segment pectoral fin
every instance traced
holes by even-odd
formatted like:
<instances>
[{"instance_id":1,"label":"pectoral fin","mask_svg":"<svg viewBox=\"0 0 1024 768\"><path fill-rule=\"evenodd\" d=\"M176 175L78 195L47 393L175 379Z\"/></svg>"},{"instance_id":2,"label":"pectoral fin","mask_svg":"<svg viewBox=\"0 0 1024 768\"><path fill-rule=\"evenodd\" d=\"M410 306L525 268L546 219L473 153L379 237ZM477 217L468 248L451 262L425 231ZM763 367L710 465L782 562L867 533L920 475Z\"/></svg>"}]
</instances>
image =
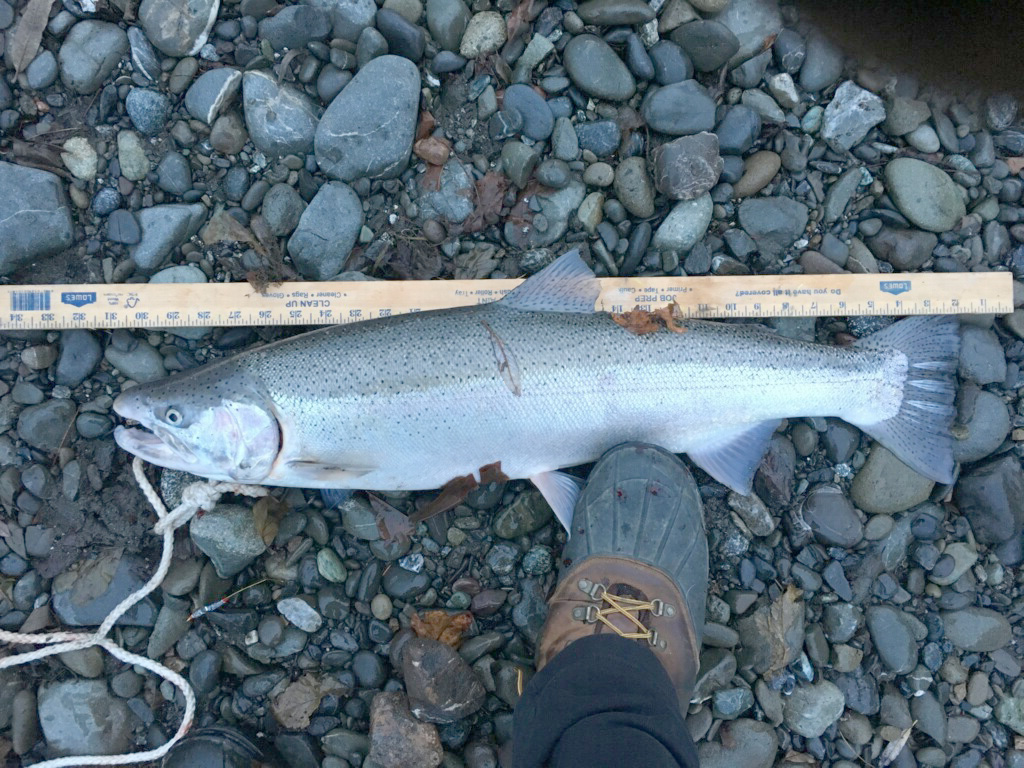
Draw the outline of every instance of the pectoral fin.
<instances>
[{"instance_id":1,"label":"pectoral fin","mask_svg":"<svg viewBox=\"0 0 1024 768\"><path fill-rule=\"evenodd\" d=\"M780 424L780 420L771 420L721 433L701 448L688 451L690 458L701 468L719 482L740 494L747 495L751 493L753 479L756 471L766 451L772 435Z\"/></svg>"},{"instance_id":2,"label":"pectoral fin","mask_svg":"<svg viewBox=\"0 0 1024 768\"><path fill-rule=\"evenodd\" d=\"M580 481L570 475L556 471L549 471L529 477L551 507L560 523L569 533L575 507L581 491Z\"/></svg>"}]
</instances>

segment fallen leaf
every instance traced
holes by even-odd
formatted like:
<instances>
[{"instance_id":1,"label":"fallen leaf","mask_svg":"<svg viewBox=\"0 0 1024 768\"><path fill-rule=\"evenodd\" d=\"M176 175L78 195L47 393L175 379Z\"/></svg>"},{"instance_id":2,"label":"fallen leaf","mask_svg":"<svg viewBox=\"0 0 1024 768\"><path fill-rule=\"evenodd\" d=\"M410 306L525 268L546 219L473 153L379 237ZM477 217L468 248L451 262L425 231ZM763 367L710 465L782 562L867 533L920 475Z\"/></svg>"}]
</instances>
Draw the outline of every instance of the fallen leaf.
<instances>
[{"instance_id":1,"label":"fallen leaf","mask_svg":"<svg viewBox=\"0 0 1024 768\"><path fill-rule=\"evenodd\" d=\"M784 763L816 765L818 761L811 755L806 753L800 752L790 749L783 757L781 762Z\"/></svg>"},{"instance_id":2,"label":"fallen leaf","mask_svg":"<svg viewBox=\"0 0 1024 768\"><path fill-rule=\"evenodd\" d=\"M382 540L388 543L397 543L408 540L414 532L415 528L407 516L394 507L372 494L367 494L372 508L375 514L378 531Z\"/></svg>"},{"instance_id":3,"label":"fallen leaf","mask_svg":"<svg viewBox=\"0 0 1024 768\"><path fill-rule=\"evenodd\" d=\"M882 752L879 758L878 768L887 768L899 755L907 744L913 729L917 722L916 719L911 725L903 731L899 737L888 744Z\"/></svg>"},{"instance_id":4,"label":"fallen leaf","mask_svg":"<svg viewBox=\"0 0 1024 768\"><path fill-rule=\"evenodd\" d=\"M672 304L652 311L643 310L638 306L633 310L622 313L612 313L611 316L614 322L636 335L643 335L665 329L675 333L686 333L687 327L678 324L675 312L676 306Z\"/></svg>"},{"instance_id":5,"label":"fallen leaf","mask_svg":"<svg viewBox=\"0 0 1024 768\"><path fill-rule=\"evenodd\" d=\"M473 474L456 477L446 483L435 498L408 518L412 523L417 524L448 510L454 507L465 499L466 495L478 485Z\"/></svg>"},{"instance_id":6,"label":"fallen leaf","mask_svg":"<svg viewBox=\"0 0 1024 768\"><path fill-rule=\"evenodd\" d=\"M278 533L280 521L288 511L288 507L280 501L270 496L264 496L254 503L252 510L255 528L267 546L273 542Z\"/></svg>"},{"instance_id":7,"label":"fallen leaf","mask_svg":"<svg viewBox=\"0 0 1024 768\"><path fill-rule=\"evenodd\" d=\"M317 709L323 696L341 691L342 687L340 683L327 677L318 678L308 673L291 683L271 701L271 712L280 725L289 730L303 730L309 726L311 716Z\"/></svg>"},{"instance_id":8,"label":"fallen leaf","mask_svg":"<svg viewBox=\"0 0 1024 768\"><path fill-rule=\"evenodd\" d=\"M16 76L26 68L37 55L48 20L50 10L55 0L29 0L18 22L17 27L12 36L8 53L9 59L13 65Z\"/></svg>"},{"instance_id":9,"label":"fallen leaf","mask_svg":"<svg viewBox=\"0 0 1024 768\"><path fill-rule=\"evenodd\" d=\"M540 13L547 4L546 0L521 0L509 16L506 26L507 34L507 40L511 42L529 29L530 24Z\"/></svg>"},{"instance_id":10,"label":"fallen leaf","mask_svg":"<svg viewBox=\"0 0 1024 768\"><path fill-rule=\"evenodd\" d=\"M467 232L478 232L498 222L509 182L508 178L503 174L495 172L489 172L475 182L475 206L473 211L463 224L463 230Z\"/></svg>"},{"instance_id":11,"label":"fallen leaf","mask_svg":"<svg viewBox=\"0 0 1024 768\"><path fill-rule=\"evenodd\" d=\"M473 622L473 615L467 611L452 614L442 610L429 610L421 613L412 615L410 625L417 636L434 639L456 649L461 645L463 634L469 629Z\"/></svg>"},{"instance_id":12,"label":"fallen leaf","mask_svg":"<svg viewBox=\"0 0 1024 768\"><path fill-rule=\"evenodd\" d=\"M239 242L249 245L262 254L266 255L266 249L251 232L229 213L225 209L221 208L213 214L208 222L198 234L205 244L210 245L221 242Z\"/></svg>"},{"instance_id":13,"label":"fallen leaf","mask_svg":"<svg viewBox=\"0 0 1024 768\"><path fill-rule=\"evenodd\" d=\"M9 526L6 522L2 522L2 529L0 529L0 538L3 538L10 548L16 552L22 559L27 559L28 557L24 541L24 531L19 525Z\"/></svg>"},{"instance_id":14,"label":"fallen leaf","mask_svg":"<svg viewBox=\"0 0 1024 768\"><path fill-rule=\"evenodd\" d=\"M1024 157L1008 157L1004 159L1012 174L1019 174L1024 168Z\"/></svg>"}]
</instances>

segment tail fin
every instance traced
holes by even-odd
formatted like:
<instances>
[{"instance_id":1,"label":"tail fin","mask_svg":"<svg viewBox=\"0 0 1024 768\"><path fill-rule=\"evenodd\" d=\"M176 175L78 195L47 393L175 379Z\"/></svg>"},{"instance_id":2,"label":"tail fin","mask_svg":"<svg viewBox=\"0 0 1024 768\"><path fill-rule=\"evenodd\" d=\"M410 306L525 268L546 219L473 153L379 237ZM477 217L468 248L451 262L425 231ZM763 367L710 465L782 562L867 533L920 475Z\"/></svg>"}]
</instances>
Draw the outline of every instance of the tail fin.
<instances>
[{"instance_id":1,"label":"tail fin","mask_svg":"<svg viewBox=\"0 0 1024 768\"><path fill-rule=\"evenodd\" d=\"M869 349L894 348L906 354L908 366L901 407L896 415L882 422L856 425L883 445L916 472L940 483L952 483L954 468L951 427L955 415L956 375L960 345L959 322L955 316L922 316L904 319L875 334L857 341L855 345Z\"/></svg>"}]
</instances>

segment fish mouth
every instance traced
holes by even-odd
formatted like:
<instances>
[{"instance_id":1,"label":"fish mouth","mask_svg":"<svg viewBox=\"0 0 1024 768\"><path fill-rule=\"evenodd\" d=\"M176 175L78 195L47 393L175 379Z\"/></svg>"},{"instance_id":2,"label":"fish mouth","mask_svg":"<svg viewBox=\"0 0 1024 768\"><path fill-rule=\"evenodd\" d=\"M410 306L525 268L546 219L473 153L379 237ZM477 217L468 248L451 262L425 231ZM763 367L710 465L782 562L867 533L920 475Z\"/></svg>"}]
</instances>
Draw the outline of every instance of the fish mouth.
<instances>
[{"instance_id":1,"label":"fish mouth","mask_svg":"<svg viewBox=\"0 0 1024 768\"><path fill-rule=\"evenodd\" d=\"M180 441L165 432L161 434L141 428L129 428L122 426L117 426L114 431L115 442L123 449L149 462L166 468L187 471L193 471L197 462L196 454Z\"/></svg>"}]
</instances>

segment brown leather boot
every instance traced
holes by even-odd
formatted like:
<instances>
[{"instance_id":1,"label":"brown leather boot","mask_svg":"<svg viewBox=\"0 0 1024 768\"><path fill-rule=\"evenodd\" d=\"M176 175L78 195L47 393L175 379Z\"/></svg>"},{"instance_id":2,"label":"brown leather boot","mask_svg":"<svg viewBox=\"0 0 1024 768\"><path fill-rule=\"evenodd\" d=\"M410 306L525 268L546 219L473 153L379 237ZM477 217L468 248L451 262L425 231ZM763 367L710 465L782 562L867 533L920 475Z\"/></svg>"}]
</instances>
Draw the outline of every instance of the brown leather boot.
<instances>
[{"instance_id":1,"label":"brown leather boot","mask_svg":"<svg viewBox=\"0 0 1024 768\"><path fill-rule=\"evenodd\" d=\"M700 496L691 474L676 456L654 446L630 442L608 451L594 467L577 504L557 586L549 601L549 611L537 649L538 670L575 640L588 635L612 632L648 645L662 663L676 687L682 710L688 706L698 668L708 581L708 549Z\"/></svg>"}]
</instances>

